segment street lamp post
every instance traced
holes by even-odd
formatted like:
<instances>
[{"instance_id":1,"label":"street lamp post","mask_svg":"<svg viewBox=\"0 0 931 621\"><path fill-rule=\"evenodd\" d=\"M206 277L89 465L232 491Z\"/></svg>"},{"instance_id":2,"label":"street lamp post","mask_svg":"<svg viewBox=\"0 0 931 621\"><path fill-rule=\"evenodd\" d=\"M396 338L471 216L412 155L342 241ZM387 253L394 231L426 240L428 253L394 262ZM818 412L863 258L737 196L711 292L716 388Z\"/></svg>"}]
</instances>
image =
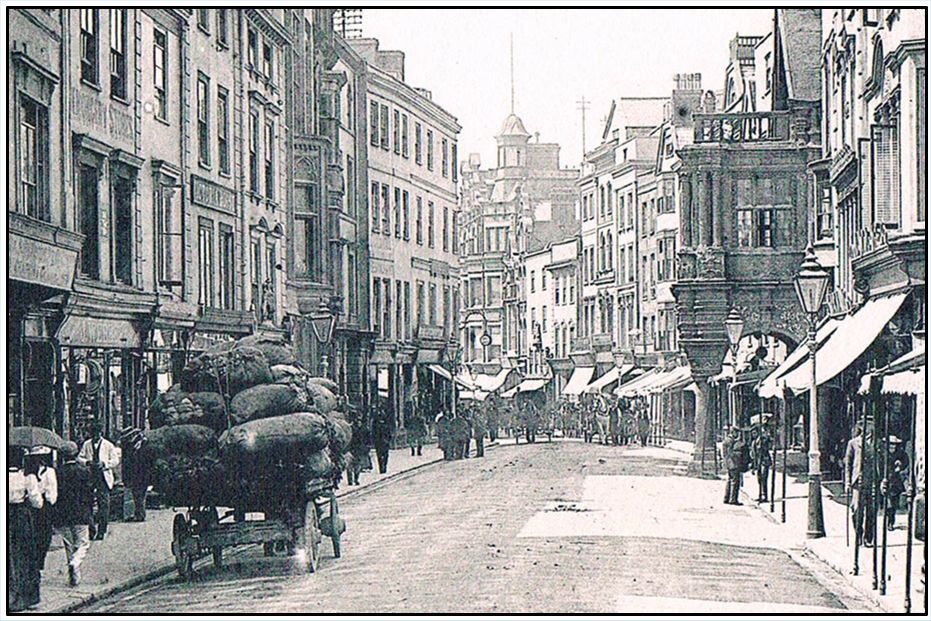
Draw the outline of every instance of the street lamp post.
<instances>
[{"instance_id":1,"label":"street lamp post","mask_svg":"<svg viewBox=\"0 0 931 621\"><path fill-rule=\"evenodd\" d=\"M725 329L729 344L729 347L732 359L733 378L728 392L730 396L729 402L731 413L732 424L737 424L737 398L735 389L737 370L737 356L740 340L742 336L744 327L744 322L740 313L736 308L732 308L724 322Z\"/></svg>"},{"instance_id":2,"label":"street lamp post","mask_svg":"<svg viewBox=\"0 0 931 621\"><path fill-rule=\"evenodd\" d=\"M808 246L805 258L795 279L795 288L801 307L808 317L809 322L808 337L811 372L809 429L809 495L807 536L812 539L824 537L825 533L822 504L821 483L821 474L817 396L816 354L817 346L817 318L825 297L828 281L828 274L820 265L812 247Z\"/></svg>"},{"instance_id":3,"label":"street lamp post","mask_svg":"<svg viewBox=\"0 0 931 621\"><path fill-rule=\"evenodd\" d=\"M311 323L315 337L320 344L323 350L321 357L322 377L329 377L329 364L327 347L332 338L333 333L336 321L336 314L331 306L322 302L311 317Z\"/></svg>"}]
</instances>

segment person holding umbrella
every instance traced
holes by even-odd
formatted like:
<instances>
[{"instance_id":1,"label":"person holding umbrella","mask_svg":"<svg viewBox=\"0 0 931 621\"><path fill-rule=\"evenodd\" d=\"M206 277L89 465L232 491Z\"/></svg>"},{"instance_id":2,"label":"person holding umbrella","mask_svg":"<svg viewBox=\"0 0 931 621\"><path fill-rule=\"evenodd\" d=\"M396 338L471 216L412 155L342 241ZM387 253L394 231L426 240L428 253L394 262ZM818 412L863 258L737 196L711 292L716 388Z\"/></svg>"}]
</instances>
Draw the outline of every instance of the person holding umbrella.
<instances>
[{"instance_id":1,"label":"person holding umbrella","mask_svg":"<svg viewBox=\"0 0 931 621\"><path fill-rule=\"evenodd\" d=\"M44 500L37 477L33 474L27 474L24 468L25 449L20 446L10 446L8 452L8 493L7 560L8 609L13 612L19 612L39 604L41 579L38 561L34 511L43 508Z\"/></svg>"},{"instance_id":2,"label":"person holding umbrella","mask_svg":"<svg viewBox=\"0 0 931 621\"><path fill-rule=\"evenodd\" d=\"M52 449L46 446L40 446L29 451L25 458L25 466L27 474L35 476L38 482L39 488L43 498L43 506L37 509L34 514L37 549L37 564L40 572L44 569L45 559L51 544L53 531L51 517L52 506L56 503L58 496L58 482L55 470L52 466Z\"/></svg>"}]
</instances>

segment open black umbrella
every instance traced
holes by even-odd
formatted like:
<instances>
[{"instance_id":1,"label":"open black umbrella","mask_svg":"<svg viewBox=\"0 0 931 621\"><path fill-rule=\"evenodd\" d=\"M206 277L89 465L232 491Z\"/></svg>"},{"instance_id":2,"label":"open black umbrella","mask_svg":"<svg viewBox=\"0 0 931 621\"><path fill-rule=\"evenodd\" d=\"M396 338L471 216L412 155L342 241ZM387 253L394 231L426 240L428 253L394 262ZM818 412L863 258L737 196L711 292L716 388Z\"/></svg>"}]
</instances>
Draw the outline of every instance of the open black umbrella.
<instances>
[{"instance_id":1,"label":"open black umbrella","mask_svg":"<svg viewBox=\"0 0 931 621\"><path fill-rule=\"evenodd\" d=\"M29 449L42 446L54 449L59 449L63 446L65 442L61 437L51 430L45 428L33 426L20 426L11 428L8 435L8 445L14 447L21 447Z\"/></svg>"}]
</instances>

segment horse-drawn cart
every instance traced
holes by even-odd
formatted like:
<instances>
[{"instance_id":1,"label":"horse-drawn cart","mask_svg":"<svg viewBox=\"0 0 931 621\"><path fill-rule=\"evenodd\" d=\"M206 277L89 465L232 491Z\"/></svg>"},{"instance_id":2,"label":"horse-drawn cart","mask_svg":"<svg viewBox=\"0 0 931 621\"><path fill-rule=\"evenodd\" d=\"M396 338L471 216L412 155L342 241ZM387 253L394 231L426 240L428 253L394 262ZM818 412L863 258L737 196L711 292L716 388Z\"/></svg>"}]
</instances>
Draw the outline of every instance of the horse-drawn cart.
<instances>
[{"instance_id":1,"label":"horse-drawn cart","mask_svg":"<svg viewBox=\"0 0 931 621\"><path fill-rule=\"evenodd\" d=\"M296 494L289 500L274 502L277 506L261 507L264 519L247 521L245 511L241 508L228 510L221 515L217 506L191 507L183 513L176 514L173 521L172 550L180 578L188 580L193 577L193 562L211 552L216 569L222 568L223 548L252 544L264 544L266 553L282 547L295 556L308 572L316 572L319 562L322 537L331 538L335 559L340 557L340 538L346 527L345 521L339 517L337 500L332 480L317 479L306 483L302 494Z\"/></svg>"}]
</instances>

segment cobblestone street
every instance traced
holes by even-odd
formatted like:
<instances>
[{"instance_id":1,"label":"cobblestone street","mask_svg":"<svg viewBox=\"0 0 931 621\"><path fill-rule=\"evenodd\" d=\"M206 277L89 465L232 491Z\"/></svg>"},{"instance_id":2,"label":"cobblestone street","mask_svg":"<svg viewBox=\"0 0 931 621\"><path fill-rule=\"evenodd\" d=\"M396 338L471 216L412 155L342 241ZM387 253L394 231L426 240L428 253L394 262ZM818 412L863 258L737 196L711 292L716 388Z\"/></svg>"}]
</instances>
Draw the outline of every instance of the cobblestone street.
<instances>
[{"instance_id":1,"label":"cobblestone street","mask_svg":"<svg viewBox=\"0 0 931 621\"><path fill-rule=\"evenodd\" d=\"M749 507L726 507L720 504L721 482L683 478L683 454L658 448L611 447L568 441L494 449L484 459L442 463L372 491L346 499L342 511L350 526L343 539L343 558L333 559L327 543L318 575L298 575L286 558L265 559L258 548L247 548L218 573L204 560L193 584L180 583L175 575L96 605L85 612L363 612L537 612L563 610L586 612L690 611L737 612L832 612L846 608L865 609L866 603L848 594L834 593L788 554L773 525Z\"/></svg>"}]
</instances>

